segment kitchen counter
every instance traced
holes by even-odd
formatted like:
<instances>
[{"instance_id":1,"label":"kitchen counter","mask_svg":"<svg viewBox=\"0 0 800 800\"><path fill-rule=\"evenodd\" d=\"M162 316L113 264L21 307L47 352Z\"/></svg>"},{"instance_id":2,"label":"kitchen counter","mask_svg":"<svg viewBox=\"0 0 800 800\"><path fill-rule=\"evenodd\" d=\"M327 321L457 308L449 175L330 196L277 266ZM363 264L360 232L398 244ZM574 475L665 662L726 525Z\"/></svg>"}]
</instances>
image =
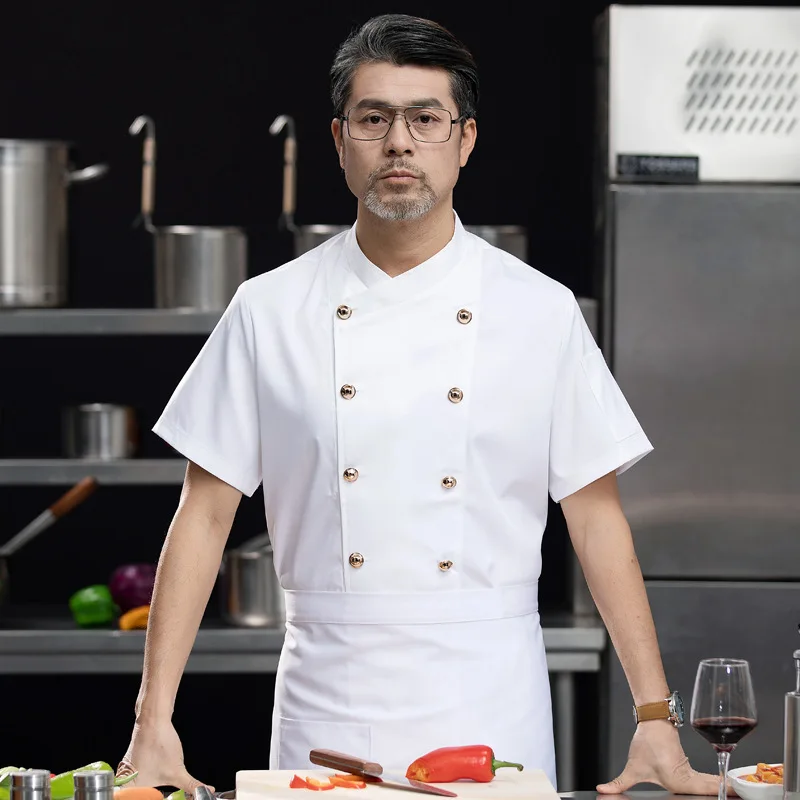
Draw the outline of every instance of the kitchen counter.
<instances>
[{"instance_id":1,"label":"kitchen counter","mask_svg":"<svg viewBox=\"0 0 800 800\"><path fill-rule=\"evenodd\" d=\"M79 629L62 609L43 606L7 606L0 611L0 674L31 673L136 673L141 671L145 635L143 631L124 632L112 628ZM259 629L231 627L218 618L207 615L201 626L186 668L186 672L275 672L284 637L283 628ZM555 673L594 672L599 671L601 654L606 644L606 630L598 618L560 614L543 616L542 623L549 670Z\"/></svg>"},{"instance_id":2,"label":"kitchen counter","mask_svg":"<svg viewBox=\"0 0 800 800\"><path fill-rule=\"evenodd\" d=\"M112 628L84 630L78 628L62 607L7 606L0 609L0 674L136 674L141 672L145 637L144 631L123 632ZM574 786L575 764L575 673L599 672L607 640L606 628L598 617L567 614L542 614L542 625L548 667L552 680L558 769L562 786ZM232 627L207 613L201 625L185 670L189 673L272 673L276 671L284 636L283 628L257 629Z\"/></svg>"}]
</instances>

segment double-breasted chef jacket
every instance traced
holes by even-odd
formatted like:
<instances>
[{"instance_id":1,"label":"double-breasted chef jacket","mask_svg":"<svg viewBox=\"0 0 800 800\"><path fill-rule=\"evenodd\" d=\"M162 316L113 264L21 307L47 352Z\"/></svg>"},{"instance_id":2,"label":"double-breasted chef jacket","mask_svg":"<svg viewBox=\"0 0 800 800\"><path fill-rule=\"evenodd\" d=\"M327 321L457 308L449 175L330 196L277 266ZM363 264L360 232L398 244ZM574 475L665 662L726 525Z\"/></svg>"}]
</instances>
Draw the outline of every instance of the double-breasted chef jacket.
<instances>
[{"instance_id":1,"label":"double-breasted chef jacket","mask_svg":"<svg viewBox=\"0 0 800 800\"><path fill-rule=\"evenodd\" d=\"M573 293L559 283L465 230L456 215L453 237L439 253L404 274L390 278L361 253L354 227L295 260L243 283L174 393L153 430L180 453L250 497L261 482L277 577L285 592L286 634L277 672L269 767L307 769L310 748L331 748L400 768L435 747L484 743L502 758L544 770L556 786L551 700L536 594L549 494L557 502L611 471L623 472L652 449L586 325Z\"/></svg>"}]
</instances>

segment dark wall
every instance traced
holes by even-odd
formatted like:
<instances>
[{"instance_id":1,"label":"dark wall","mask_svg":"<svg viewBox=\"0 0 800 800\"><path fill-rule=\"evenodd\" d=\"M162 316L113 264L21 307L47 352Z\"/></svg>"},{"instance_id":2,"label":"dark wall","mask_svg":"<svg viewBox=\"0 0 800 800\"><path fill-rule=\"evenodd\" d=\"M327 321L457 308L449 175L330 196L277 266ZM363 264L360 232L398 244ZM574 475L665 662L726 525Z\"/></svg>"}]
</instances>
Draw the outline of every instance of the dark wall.
<instances>
[{"instance_id":1,"label":"dark wall","mask_svg":"<svg viewBox=\"0 0 800 800\"><path fill-rule=\"evenodd\" d=\"M269 136L268 126L279 113L295 117L298 141L298 223L352 223L356 204L344 185L331 141L327 73L335 49L351 28L377 12L398 11L432 17L447 26L472 48L483 76L477 148L456 189L456 207L465 224L521 224L528 230L530 262L580 294L593 294L591 263L592 23L603 2L495 3L473 7L461 0L391 5L376 3L275 3L247 0L202 4L187 0L120 2L35 0L5 4L0 15L0 138L59 138L73 142L76 166L107 161L111 169L106 179L70 189L70 307L143 307L154 303L150 240L132 225L139 203L141 138L132 139L126 129L139 113L155 118L158 144L156 223L242 225L249 235L251 275L274 268L291 257L291 240L276 229L281 203L282 139ZM202 343L202 337L51 338L0 338L0 457L58 457L60 407L77 402L106 401L134 404L147 432ZM11 602L63 604L74 589L105 580L118 563L135 560L156 560L180 487L103 487L87 503L15 557ZM46 678L1 677L0 762L64 769L99 758L114 762L125 751L138 680L134 677ZM187 676L179 697L177 717L190 768L222 789L232 786L234 769L265 764L273 686L269 678ZM53 501L60 488L0 486L0 541L10 536ZM559 512L555 510L545 538L542 607L559 609L566 602L566 537ZM243 502L232 536L238 541L263 529L261 494ZM153 434L144 435L141 455L166 458L170 452ZM583 759L581 789L598 779L592 759ZM198 725L203 719L219 726L208 733Z\"/></svg>"}]
</instances>

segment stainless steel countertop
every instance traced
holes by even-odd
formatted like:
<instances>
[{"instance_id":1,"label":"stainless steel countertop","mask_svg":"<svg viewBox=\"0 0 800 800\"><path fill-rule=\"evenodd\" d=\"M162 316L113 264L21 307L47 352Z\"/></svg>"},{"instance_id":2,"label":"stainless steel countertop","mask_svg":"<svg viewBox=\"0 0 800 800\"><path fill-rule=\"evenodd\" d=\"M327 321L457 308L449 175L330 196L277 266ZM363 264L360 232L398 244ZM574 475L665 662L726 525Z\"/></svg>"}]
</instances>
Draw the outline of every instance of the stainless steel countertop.
<instances>
[{"instance_id":1,"label":"stainless steel countertop","mask_svg":"<svg viewBox=\"0 0 800 800\"><path fill-rule=\"evenodd\" d=\"M145 635L143 631L122 632L116 629L79 629L63 609L31 606L19 607L8 606L0 610L0 674L37 673L136 673L141 671ZM265 629L238 628L229 626L219 619L207 616L202 623L187 665L187 672L204 673L275 672L284 638L283 628ZM550 672L593 672L599 670L600 656L606 645L607 637L602 621L594 617L584 617L566 614L542 615L543 635Z\"/></svg>"}]
</instances>

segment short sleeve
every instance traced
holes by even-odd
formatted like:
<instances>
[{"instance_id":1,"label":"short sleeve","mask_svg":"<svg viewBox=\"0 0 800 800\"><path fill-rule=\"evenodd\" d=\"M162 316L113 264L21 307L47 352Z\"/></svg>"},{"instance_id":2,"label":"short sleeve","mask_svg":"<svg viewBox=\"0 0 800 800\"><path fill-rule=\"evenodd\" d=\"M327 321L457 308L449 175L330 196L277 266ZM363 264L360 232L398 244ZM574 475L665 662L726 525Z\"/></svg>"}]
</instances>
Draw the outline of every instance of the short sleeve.
<instances>
[{"instance_id":1,"label":"short sleeve","mask_svg":"<svg viewBox=\"0 0 800 800\"><path fill-rule=\"evenodd\" d=\"M608 367L588 328L576 299L572 295L565 330L561 345L551 422L549 458L549 490L552 498L556 503L612 471L621 474L650 452L653 448Z\"/></svg>"},{"instance_id":2,"label":"short sleeve","mask_svg":"<svg viewBox=\"0 0 800 800\"><path fill-rule=\"evenodd\" d=\"M253 327L242 284L192 364L178 385L152 430L188 459L248 496L252 496L261 481L261 448L254 350Z\"/></svg>"}]
</instances>

